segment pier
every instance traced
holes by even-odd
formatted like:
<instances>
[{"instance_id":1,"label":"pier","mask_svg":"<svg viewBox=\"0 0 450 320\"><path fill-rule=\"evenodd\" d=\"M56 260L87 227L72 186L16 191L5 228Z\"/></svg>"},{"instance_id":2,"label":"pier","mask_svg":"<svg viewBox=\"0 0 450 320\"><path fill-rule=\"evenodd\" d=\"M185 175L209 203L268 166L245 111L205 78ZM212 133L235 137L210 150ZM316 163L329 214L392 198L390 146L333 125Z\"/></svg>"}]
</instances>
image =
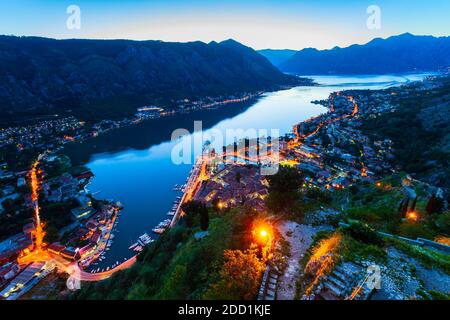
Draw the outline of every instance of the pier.
<instances>
[{"instance_id":1,"label":"pier","mask_svg":"<svg viewBox=\"0 0 450 320\"><path fill-rule=\"evenodd\" d=\"M183 213L181 208L184 203L192 199L201 183L201 182L207 178L206 167L207 161L204 160L202 156L199 156L196 161L186 184L185 191L178 205L169 227L170 229L177 224Z\"/></svg>"}]
</instances>

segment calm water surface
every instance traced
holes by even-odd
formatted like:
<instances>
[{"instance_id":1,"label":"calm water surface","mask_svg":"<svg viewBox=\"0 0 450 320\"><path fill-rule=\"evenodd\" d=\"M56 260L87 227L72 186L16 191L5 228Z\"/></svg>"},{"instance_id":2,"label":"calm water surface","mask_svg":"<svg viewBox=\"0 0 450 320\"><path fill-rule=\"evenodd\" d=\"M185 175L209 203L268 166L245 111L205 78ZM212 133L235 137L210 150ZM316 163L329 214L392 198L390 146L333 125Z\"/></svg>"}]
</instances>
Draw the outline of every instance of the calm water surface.
<instances>
[{"instance_id":1,"label":"calm water surface","mask_svg":"<svg viewBox=\"0 0 450 320\"><path fill-rule=\"evenodd\" d=\"M105 260L95 267L105 267L134 254L128 248L142 234L146 232L150 234L153 227L167 217L166 213L170 210L176 197L181 194L172 190L175 184L184 184L192 165L174 165L171 159L171 151L174 143L170 141L173 129L184 128L193 133L193 121L203 120L203 130L220 129L223 133L227 129L279 129L281 136L292 131L292 125L327 111L322 106L311 104L313 100L326 99L332 92L349 89L379 89L397 85L404 82L422 79L426 75L415 75L393 76L383 76L335 77L327 76L313 77L320 86L314 87L297 87L292 89L265 94L257 100L242 104L227 105L219 109L178 115L149 121L133 126L117 129L95 138L68 146L64 152L68 154L74 163L87 165L96 175L89 187L92 192L100 192L95 196L100 199L112 199L120 201L124 205L111 248L108 252Z\"/></svg>"}]
</instances>

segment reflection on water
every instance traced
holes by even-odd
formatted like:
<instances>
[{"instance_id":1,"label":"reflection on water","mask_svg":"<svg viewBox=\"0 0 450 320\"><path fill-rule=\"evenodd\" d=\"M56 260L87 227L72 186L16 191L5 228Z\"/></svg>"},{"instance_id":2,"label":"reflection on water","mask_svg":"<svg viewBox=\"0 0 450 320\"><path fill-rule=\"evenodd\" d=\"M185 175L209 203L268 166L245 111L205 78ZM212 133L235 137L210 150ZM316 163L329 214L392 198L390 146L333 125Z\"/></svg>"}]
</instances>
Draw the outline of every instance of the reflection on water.
<instances>
[{"instance_id":1,"label":"reflection on water","mask_svg":"<svg viewBox=\"0 0 450 320\"><path fill-rule=\"evenodd\" d=\"M228 105L218 109L205 112L197 112L152 120L133 126L117 129L85 142L71 145L64 151L69 155L74 163L85 164L96 174L89 187L92 192L100 191L96 198L113 199L121 201L124 205L113 244L105 260L98 266L105 267L133 254L128 248L144 232L150 233L154 226L167 217L166 213L170 210L177 194L173 189L174 185L184 183L191 168L191 165L174 165L171 160L171 151L174 143L170 141L172 130L179 128L185 128L192 132L195 120L203 120L203 130L220 130L224 133L226 129L278 129L281 135L290 132L294 124L325 112L325 108L309 103L314 100L326 99L331 92L348 89L380 89L408 81L421 79L424 75L409 75L405 76L315 77L316 82L324 85L313 87L300 87L266 94L257 100L242 104Z\"/></svg>"},{"instance_id":2,"label":"reflection on water","mask_svg":"<svg viewBox=\"0 0 450 320\"><path fill-rule=\"evenodd\" d=\"M173 130L180 128L184 128L192 130L194 120L202 120L204 128L208 128L213 126L224 118L233 117L241 113L254 103L255 100L242 103L230 105L225 107L205 112L200 111L191 113L179 114L173 116L152 120L145 121L136 125L116 129L84 142L70 145L64 152L68 154L74 163L79 164L84 164L91 160L92 157L109 157L106 154L99 156L99 154L106 153L112 155L118 152L131 149L138 150L143 150L159 144L170 139Z\"/></svg>"}]
</instances>

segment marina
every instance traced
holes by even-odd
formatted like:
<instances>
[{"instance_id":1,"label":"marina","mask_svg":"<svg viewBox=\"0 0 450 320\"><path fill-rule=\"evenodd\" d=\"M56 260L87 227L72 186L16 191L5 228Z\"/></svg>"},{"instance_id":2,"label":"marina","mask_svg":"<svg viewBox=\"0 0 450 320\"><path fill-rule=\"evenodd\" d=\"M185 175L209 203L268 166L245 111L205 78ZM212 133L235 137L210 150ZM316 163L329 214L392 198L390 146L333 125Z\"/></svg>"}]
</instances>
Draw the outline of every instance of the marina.
<instances>
[{"instance_id":1,"label":"marina","mask_svg":"<svg viewBox=\"0 0 450 320\"><path fill-rule=\"evenodd\" d=\"M169 228L172 222L172 219L165 219L165 220L159 223L156 227L152 229L153 232L157 234L161 234L168 228Z\"/></svg>"},{"instance_id":2,"label":"marina","mask_svg":"<svg viewBox=\"0 0 450 320\"><path fill-rule=\"evenodd\" d=\"M156 240L152 239L150 235L147 234L149 233L145 233L140 236L139 236L138 240L129 247L129 250L131 250L135 252L141 252L144 248Z\"/></svg>"},{"instance_id":3,"label":"marina","mask_svg":"<svg viewBox=\"0 0 450 320\"><path fill-rule=\"evenodd\" d=\"M94 192L102 190L101 197L120 200L124 207L121 211L120 222L115 225L113 242L109 246L96 267L108 267L136 252L129 248L142 234L151 231L156 239L165 229L165 225L158 226L165 218L171 218L171 226L180 218L180 203L184 202L195 187L194 182L190 184L189 177L194 177L202 171L194 162L178 165L173 163L171 153L175 143L167 140L175 128L191 128L193 121L203 120L204 134L208 134L209 130L219 130L224 133L227 128L279 128L281 135L292 132L293 123L309 119L326 111L324 107L310 103L311 101L326 99L331 92L348 89L379 89L402 83L409 80L417 80L419 76L406 76L346 77L314 77L315 81L324 85L313 87L301 87L265 94L258 100L246 105L238 104L203 113L196 112L143 122L137 125L110 131L94 139L70 146L71 150L65 150L74 162L87 166L96 174L88 188Z\"/></svg>"}]
</instances>

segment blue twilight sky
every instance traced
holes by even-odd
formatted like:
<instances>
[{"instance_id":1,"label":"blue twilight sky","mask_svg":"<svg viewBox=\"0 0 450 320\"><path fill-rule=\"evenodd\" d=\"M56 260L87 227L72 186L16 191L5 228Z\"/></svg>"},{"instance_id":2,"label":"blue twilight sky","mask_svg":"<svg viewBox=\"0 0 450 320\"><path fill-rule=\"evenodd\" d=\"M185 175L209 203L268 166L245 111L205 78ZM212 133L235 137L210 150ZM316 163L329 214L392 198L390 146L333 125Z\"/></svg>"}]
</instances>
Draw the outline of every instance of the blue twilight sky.
<instances>
[{"instance_id":1,"label":"blue twilight sky","mask_svg":"<svg viewBox=\"0 0 450 320\"><path fill-rule=\"evenodd\" d=\"M269 48L283 48L300 49L305 47L328 48L366 42L376 37L385 37L406 32L440 36L448 36L450 32L450 1L446 0L311 0L232 0L222 1L200 0L129 0L125 1L111 0L0 0L0 34L31 35L58 38L99 38L114 39L121 38L142 40L153 39L168 41L219 41L232 38L256 49ZM369 16L366 11L370 5L378 5L381 10L381 30L369 30L365 24ZM78 5L81 11L81 29L67 29L66 21L69 16L66 12L68 5Z\"/></svg>"}]
</instances>

